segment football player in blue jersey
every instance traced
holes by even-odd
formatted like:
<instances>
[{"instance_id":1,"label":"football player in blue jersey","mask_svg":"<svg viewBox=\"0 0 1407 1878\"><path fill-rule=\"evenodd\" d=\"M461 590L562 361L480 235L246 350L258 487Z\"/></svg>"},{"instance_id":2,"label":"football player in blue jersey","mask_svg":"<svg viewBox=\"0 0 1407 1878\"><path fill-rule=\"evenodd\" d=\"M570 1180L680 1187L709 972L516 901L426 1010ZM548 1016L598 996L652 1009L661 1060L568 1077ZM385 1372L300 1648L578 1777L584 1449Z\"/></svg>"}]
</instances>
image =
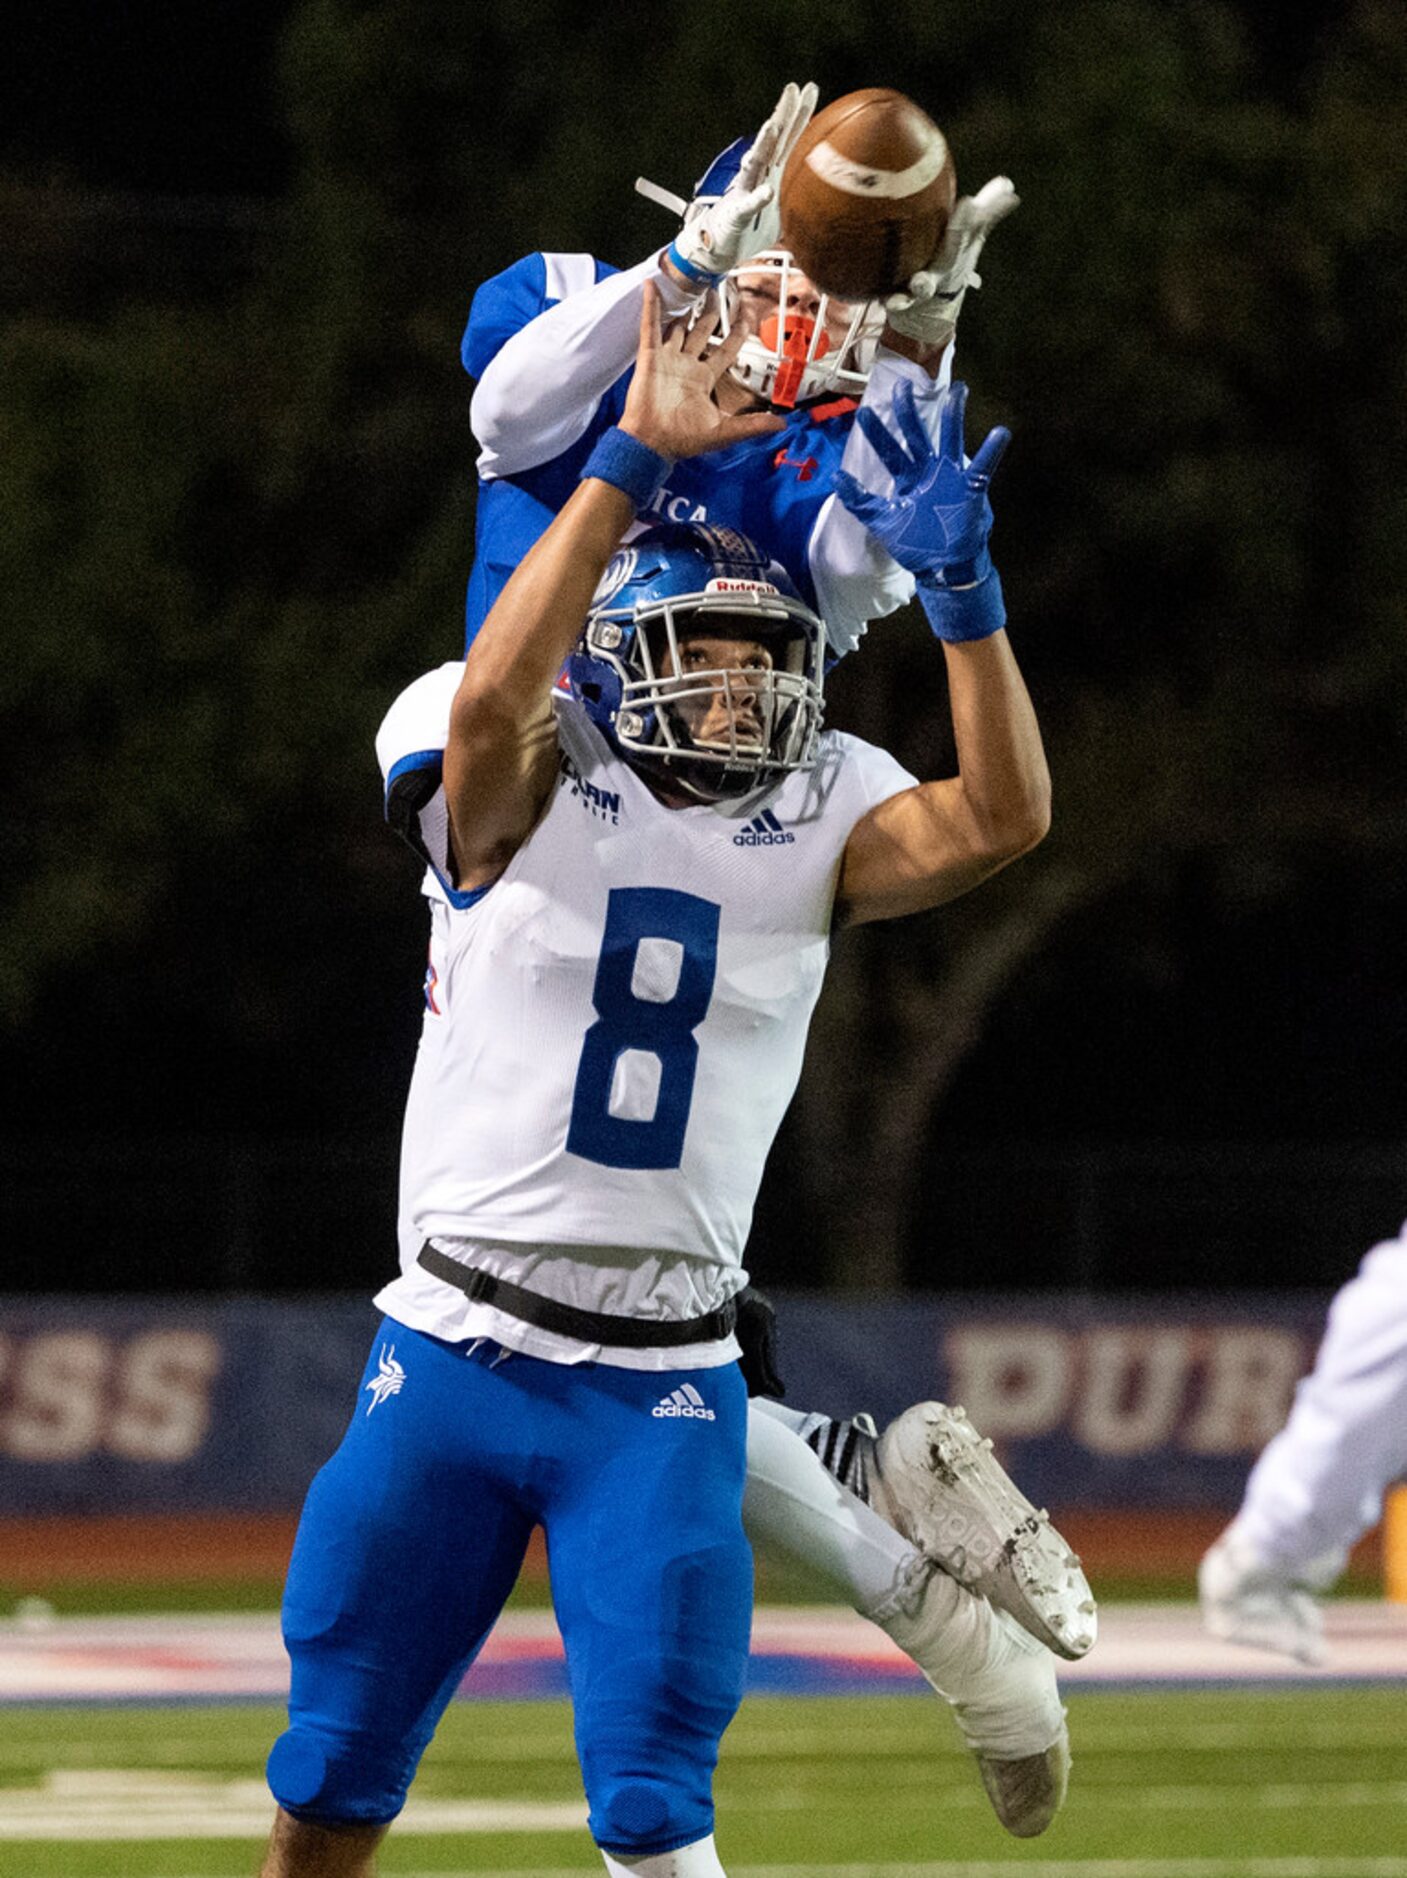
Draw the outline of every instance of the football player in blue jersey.
<instances>
[{"instance_id":1,"label":"football player in blue jersey","mask_svg":"<svg viewBox=\"0 0 1407 1878\"><path fill-rule=\"evenodd\" d=\"M510 572L566 498L595 439L619 419L627 392L644 285L654 284L667 317L691 317L710 295L718 299L721 334L741 329L745 340L719 393L725 410L777 410L784 427L676 466L641 520L704 520L741 531L787 568L803 597L825 618L832 655L853 649L868 624L913 599L913 578L834 496L839 467L882 495L890 475L854 418L860 404L887 418L897 389L907 384L930 432L951 370L954 328L986 237L1018 201L1008 179L997 178L957 204L933 264L884 305L842 306L816 291L781 245L777 197L785 162L812 113L816 88L788 85L757 136L729 145L702 178L673 243L623 273L585 254L532 254L483 285L476 295L461 349L466 370L478 380L470 417L480 448L475 560L466 603L469 641Z\"/></svg>"},{"instance_id":2,"label":"football player in blue jersey","mask_svg":"<svg viewBox=\"0 0 1407 1878\"><path fill-rule=\"evenodd\" d=\"M289 1723L268 1761L278 1812L262 1878L367 1878L436 1722L508 1595L535 1523L545 1527L593 1834L612 1878L721 1878L710 1794L719 1741L742 1695L752 1596L742 1523L747 1407L733 1331L748 1221L764 1157L794 1087L834 925L901 916L965 893L1043 838L1049 786L1036 720L1007 639L985 490L1008 438L994 431L969 464L962 449L963 388L944 398L937 451L908 399L896 406L897 434L865 424L893 473L894 495L880 498L842 477L837 493L915 579L945 657L959 775L920 784L880 749L820 727L823 625L781 568L731 531L693 526L619 539L678 461L776 430L771 417L724 415L711 395L741 339L709 352L709 321L664 335L647 291L639 363L620 422L597 439L573 494L510 580L466 661L421 679L394 706L377 741L388 788L427 861L436 976L406 1114L401 1201L421 1240L379 1299L386 1313L345 1440L311 1486L290 1567L283 1627L293 1665ZM893 1603L943 1636L942 1672L971 1688L977 1728L1012 1730L978 1758L1018 1822L1022 1801L999 1770L1019 1766L1043 1825L1067 1763L1058 1693L1024 1675L1024 1632L1000 1629L987 1601L932 1573L886 1587ZM733 835L759 818L795 835L783 846L735 845Z\"/></svg>"}]
</instances>

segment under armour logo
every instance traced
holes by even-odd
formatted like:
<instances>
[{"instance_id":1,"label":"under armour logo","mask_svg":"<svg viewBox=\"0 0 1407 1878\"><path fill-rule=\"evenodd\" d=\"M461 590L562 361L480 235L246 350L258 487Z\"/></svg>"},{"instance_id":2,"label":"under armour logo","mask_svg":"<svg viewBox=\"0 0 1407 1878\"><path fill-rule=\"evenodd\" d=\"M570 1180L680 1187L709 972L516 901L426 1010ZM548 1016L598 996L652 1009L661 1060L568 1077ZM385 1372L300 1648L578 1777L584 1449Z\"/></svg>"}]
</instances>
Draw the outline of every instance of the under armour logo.
<instances>
[{"instance_id":1,"label":"under armour logo","mask_svg":"<svg viewBox=\"0 0 1407 1878\"><path fill-rule=\"evenodd\" d=\"M790 466L798 471L798 481L807 482L811 480L818 465L818 461L813 455L800 459L793 459L788 454L784 445L774 456L773 465L775 469Z\"/></svg>"},{"instance_id":2,"label":"under armour logo","mask_svg":"<svg viewBox=\"0 0 1407 1878\"><path fill-rule=\"evenodd\" d=\"M383 1344L378 1360L379 1374L364 1386L373 1395L367 1411L368 1417L376 1406L401 1390L405 1381L404 1367L395 1359L394 1344L389 1349Z\"/></svg>"}]
</instances>

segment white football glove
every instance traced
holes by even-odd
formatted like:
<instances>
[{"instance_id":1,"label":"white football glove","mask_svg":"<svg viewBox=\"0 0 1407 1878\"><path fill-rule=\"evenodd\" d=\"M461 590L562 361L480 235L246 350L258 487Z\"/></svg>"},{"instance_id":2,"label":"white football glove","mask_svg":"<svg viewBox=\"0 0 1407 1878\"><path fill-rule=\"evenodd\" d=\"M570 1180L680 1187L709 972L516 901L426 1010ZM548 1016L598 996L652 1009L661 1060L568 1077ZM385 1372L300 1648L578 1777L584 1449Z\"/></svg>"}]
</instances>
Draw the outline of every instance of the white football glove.
<instances>
[{"instance_id":1,"label":"white football glove","mask_svg":"<svg viewBox=\"0 0 1407 1878\"><path fill-rule=\"evenodd\" d=\"M996 176L973 197L961 197L955 205L942 242L931 262L910 279L907 290L890 295L884 303L888 324L898 332L922 345L937 347L951 340L966 291L982 284L975 265L989 232L1018 206L1019 199L1009 178Z\"/></svg>"},{"instance_id":2,"label":"white football glove","mask_svg":"<svg viewBox=\"0 0 1407 1878\"><path fill-rule=\"evenodd\" d=\"M755 255L778 244L780 233L779 187L784 166L814 111L818 95L817 86L788 83L771 115L758 132L746 154L736 177L721 196L697 199L686 209L684 225L671 247L671 256L684 272L704 284L718 278Z\"/></svg>"}]
</instances>

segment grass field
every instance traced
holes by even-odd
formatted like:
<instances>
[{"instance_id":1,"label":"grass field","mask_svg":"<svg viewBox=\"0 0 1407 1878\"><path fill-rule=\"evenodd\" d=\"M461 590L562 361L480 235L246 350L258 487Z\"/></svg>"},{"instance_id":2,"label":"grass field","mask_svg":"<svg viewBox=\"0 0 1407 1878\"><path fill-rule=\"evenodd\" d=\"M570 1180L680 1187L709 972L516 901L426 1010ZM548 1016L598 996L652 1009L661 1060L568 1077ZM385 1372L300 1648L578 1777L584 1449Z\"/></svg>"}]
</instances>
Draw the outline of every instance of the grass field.
<instances>
[{"instance_id":1,"label":"grass field","mask_svg":"<svg viewBox=\"0 0 1407 1878\"><path fill-rule=\"evenodd\" d=\"M1407 1691L1330 1689L1312 1692L1083 1694L1070 1702L1076 1776L1068 1809L1041 1840L1017 1843L999 1830L941 1706L921 1696L749 1700L727 1738L718 1784L720 1849L732 1877L991 1878L1019 1867L1054 1878L1407 1878ZM250 1878L269 1804L260 1784L261 1761L281 1715L267 1708L25 1708L0 1711L0 1875L16 1878ZM455 1703L424 1764L404 1826L382 1854L386 1877L600 1872L585 1829L565 1705ZM474 1829L411 1831L417 1808L427 1826L446 1803L478 1802ZM11 1837L26 1807L65 1840Z\"/></svg>"}]
</instances>

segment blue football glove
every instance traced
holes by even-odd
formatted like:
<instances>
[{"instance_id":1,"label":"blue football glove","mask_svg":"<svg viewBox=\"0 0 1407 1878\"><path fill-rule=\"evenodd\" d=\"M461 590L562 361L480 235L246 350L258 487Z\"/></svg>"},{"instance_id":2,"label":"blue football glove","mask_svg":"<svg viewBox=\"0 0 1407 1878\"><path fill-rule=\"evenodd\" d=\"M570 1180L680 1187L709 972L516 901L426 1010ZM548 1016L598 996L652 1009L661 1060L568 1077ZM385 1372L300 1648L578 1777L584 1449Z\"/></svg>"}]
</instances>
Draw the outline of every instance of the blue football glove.
<instances>
[{"instance_id":1,"label":"blue football glove","mask_svg":"<svg viewBox=\"0 0 1407 1878\"><path fill-rule=\"evenodd\" d=\"M986 548L993 520L987 489L1012 435L1005 427L993 428L970 463L964 459L963 436L967 386L957 381L942 396L937 450L918 413L912 384L905 382L897 389L893 407L901 438L893 436L873 410L863 406L857 415L861 430L896 483L893 497L884 498L865 489L843 469L835 477L836 494L897 563L915 574L920 600L938 638L956 642L984 638L1004 626L1006 617L1000 582Z\"/></svg>"}]
</instances>

